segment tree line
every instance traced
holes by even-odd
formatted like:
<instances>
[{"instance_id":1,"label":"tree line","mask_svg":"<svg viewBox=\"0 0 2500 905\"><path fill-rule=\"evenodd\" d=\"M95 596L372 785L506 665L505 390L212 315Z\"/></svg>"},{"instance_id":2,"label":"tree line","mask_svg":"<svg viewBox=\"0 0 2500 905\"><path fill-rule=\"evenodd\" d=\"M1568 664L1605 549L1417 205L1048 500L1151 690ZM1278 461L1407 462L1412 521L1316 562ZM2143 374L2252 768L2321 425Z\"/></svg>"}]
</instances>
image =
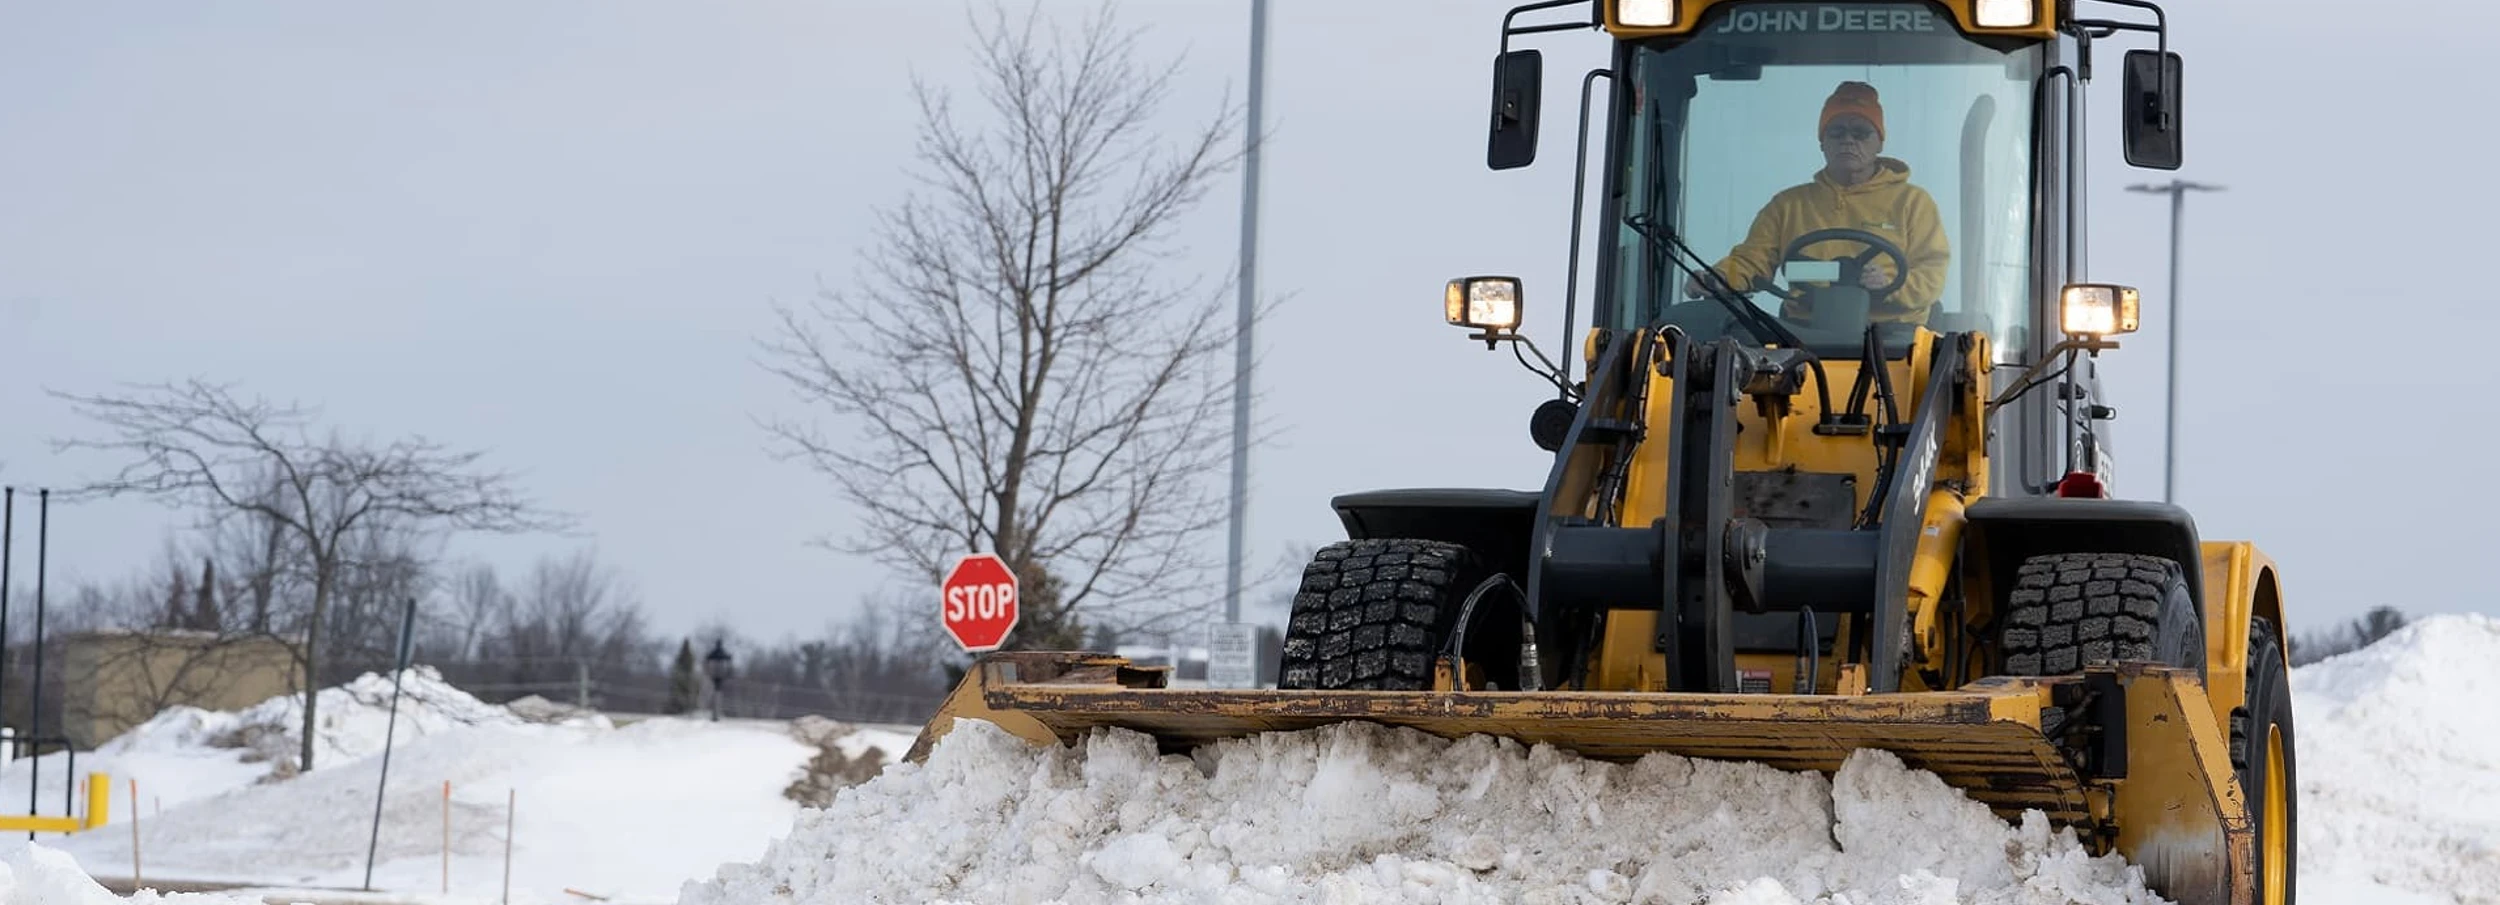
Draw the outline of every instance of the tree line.
<instances>
[{"instance_id":1,"label":"tree line","mask_svg":"<svg viewBox=\"0 0 2500 905\"><path fill-rule=\"evenodd\" d=\"M734 656L734 672L719 702L727 716L785 718L814 714L854 721L915 723L925 719L950 687L949 651L933 627L897 617L897 601L873 601L852 618L832 622L810 637L752 638L717 620L688 636L655 630L647 603L624 573L587 548L543 557L518 572L442 557L420 536L404 531L371 531L342 546L326 615L309 646L314 599L309 570L284 544L262 544L245 519L168 538L153 560L116 579L55 583L48 594L42 736L58 736L70 686L66 652L70 637L89 632L127 632L129 642L112 656L149 658L130 717L137 720L189 699L236 668L235 653L249 644L273 642L294 655L288 693L301 694L307 646L324 652L308 668L315 687L331 687L392 668L406 619L412 664L434 668L447 681L486 701L504 703L532 695L609 712L694 714L714 703L698 659L718 642ZM13 616L0 720L24 732L29 724L35 666L31 607L19 606ZM12 598L31 603L31 588L21 583Z\"/></svg>"},{"instance_id":2,"label":"tree line","mask_svg":"<svg viewBox=\"0 0 2500 905\"><path fill-rule=\"evenodd\" d=\"M2363 615L2350 620L2296 636L2289 647L2290 660L2294 666L2303 666L2364 648L2390 635L2410 623L2409 617L2396 607L2378 605Z\"/></svg>"}]
</instances>

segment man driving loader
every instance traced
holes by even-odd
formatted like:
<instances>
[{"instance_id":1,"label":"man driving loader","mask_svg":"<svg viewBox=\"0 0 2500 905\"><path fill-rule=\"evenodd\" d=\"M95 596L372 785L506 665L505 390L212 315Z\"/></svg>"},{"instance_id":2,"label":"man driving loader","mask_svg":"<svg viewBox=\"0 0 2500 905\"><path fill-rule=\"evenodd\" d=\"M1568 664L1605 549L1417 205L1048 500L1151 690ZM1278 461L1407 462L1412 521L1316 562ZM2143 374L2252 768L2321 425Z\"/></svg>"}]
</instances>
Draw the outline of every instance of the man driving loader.
<instances>
[{"instance_id":1,"label":"man driving loader","mask_svg":"<svg viewBox=\"0 0 2500 905\"><path fill-rule=\"evenodd\" d=\"M1842 82L1824 104L1818 122L1818 135L1826 166L1808 182L1780 192L1755 216L1747 237L1714 266L1740 293L1780 271L1782 251L1800 236L1826 229L1864 230L1894 241L1909 258L1907 278L1897 278L1891 257L1854 239L1840 238L1817 242L1800 250L1802 255L1820 260L1857 260L1857 284L1875 295L1867 319L1880 322L1924 323L1942 293L1950 253L1936 203L1928 192L1909 181L1910 167L1901 160L1881 156L1885 135L1883 110L1876 89L1863 81ZM1810 313L1799 295L1783 301L1782 317L1810 323ZM1687 279L1683 290L1688 297L1700 297L1704 288L1697 274Z\"/></svg>"}]
</instances>

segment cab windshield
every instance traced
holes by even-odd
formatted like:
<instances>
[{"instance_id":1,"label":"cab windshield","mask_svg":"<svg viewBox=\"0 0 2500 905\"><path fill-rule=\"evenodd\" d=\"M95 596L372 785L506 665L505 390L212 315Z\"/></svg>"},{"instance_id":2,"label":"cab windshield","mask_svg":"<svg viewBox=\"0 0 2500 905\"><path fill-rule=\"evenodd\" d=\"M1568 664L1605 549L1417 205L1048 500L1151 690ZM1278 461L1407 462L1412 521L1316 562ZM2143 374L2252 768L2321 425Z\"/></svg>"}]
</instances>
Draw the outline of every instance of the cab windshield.
<instances>
[{"instance_id":1,"label":"cab windshield","mask_svg":"<svg viewBox=\"0 0 2500 905\"><path fill-rule=\"evenodd\" d=\"M2045 51L2040 45L1976 39L1960 34L1945 8L1914 2L1746 3L1716 5L1694 35L1639 45L1631 54L1619 143L1611 320L1619 329L1669 321L1706 340L1722 335L1758 342L1709 291L1713 269L1758 310L1774 315L1809 347L1846 352L1861 346L1870 322L1887 344L1906 341L1914 324L1940 330L1987 329L2000 349L2021 349L2030 329L2033 88Z\"/></svg>"}]
</instances>

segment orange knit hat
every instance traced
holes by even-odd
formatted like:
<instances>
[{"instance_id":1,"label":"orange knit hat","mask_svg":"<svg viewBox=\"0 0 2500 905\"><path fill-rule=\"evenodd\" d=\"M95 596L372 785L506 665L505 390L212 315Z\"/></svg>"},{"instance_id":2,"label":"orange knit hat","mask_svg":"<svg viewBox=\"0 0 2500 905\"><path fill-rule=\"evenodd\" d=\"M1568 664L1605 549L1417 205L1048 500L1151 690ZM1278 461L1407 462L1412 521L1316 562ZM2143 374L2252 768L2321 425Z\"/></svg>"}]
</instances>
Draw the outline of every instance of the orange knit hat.
<instances>
[{"instance_id":1,"label":"orange knit hat","mask_svg":"<svg viewBox=\"0 0 2500 905\"><path fill-rule=\"evenodd\" d=\"M1883 111L1875 88L1864 82L1851 81L1842 83L1826 101L1817 126L1817 137L1834 119L1845 114L1856 114L1864 117L1871 123L1879 139L1885 137Z\"/></svg>"}]
</instances>

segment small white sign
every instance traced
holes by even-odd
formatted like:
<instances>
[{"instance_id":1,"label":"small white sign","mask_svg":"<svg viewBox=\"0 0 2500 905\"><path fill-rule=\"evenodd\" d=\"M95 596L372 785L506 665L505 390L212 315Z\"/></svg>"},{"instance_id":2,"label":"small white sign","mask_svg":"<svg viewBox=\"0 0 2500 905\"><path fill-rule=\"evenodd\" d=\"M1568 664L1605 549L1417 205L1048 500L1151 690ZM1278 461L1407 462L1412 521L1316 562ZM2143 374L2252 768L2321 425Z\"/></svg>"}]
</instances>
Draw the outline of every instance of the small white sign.
<instances>
[{"instance_id":1,"label":"small white sign","mask_svg":"<svg viewBox=\"0 0 2500 905\"><path fill-rule=\"evenodd\" d=\"M1254 688L1260 685L1257 665L1258 643L1258 625L1251 623L1217 623L1209 627L1208 641L1207 682L1211 688Z\"/></svg>"},{"instance_id":2,"label":"small white sign","mask_svg":"<svg viewBox=\"0 0 2500 905\"><path fill-rule=\"evenodd\" d=\"M1832 282L1840 280L1841 270L1840 263L1836 261L1795 260L1784 263L1782 274L1786 280L1793 284L1799 282Z\"/></svg>"}]
</instances>

